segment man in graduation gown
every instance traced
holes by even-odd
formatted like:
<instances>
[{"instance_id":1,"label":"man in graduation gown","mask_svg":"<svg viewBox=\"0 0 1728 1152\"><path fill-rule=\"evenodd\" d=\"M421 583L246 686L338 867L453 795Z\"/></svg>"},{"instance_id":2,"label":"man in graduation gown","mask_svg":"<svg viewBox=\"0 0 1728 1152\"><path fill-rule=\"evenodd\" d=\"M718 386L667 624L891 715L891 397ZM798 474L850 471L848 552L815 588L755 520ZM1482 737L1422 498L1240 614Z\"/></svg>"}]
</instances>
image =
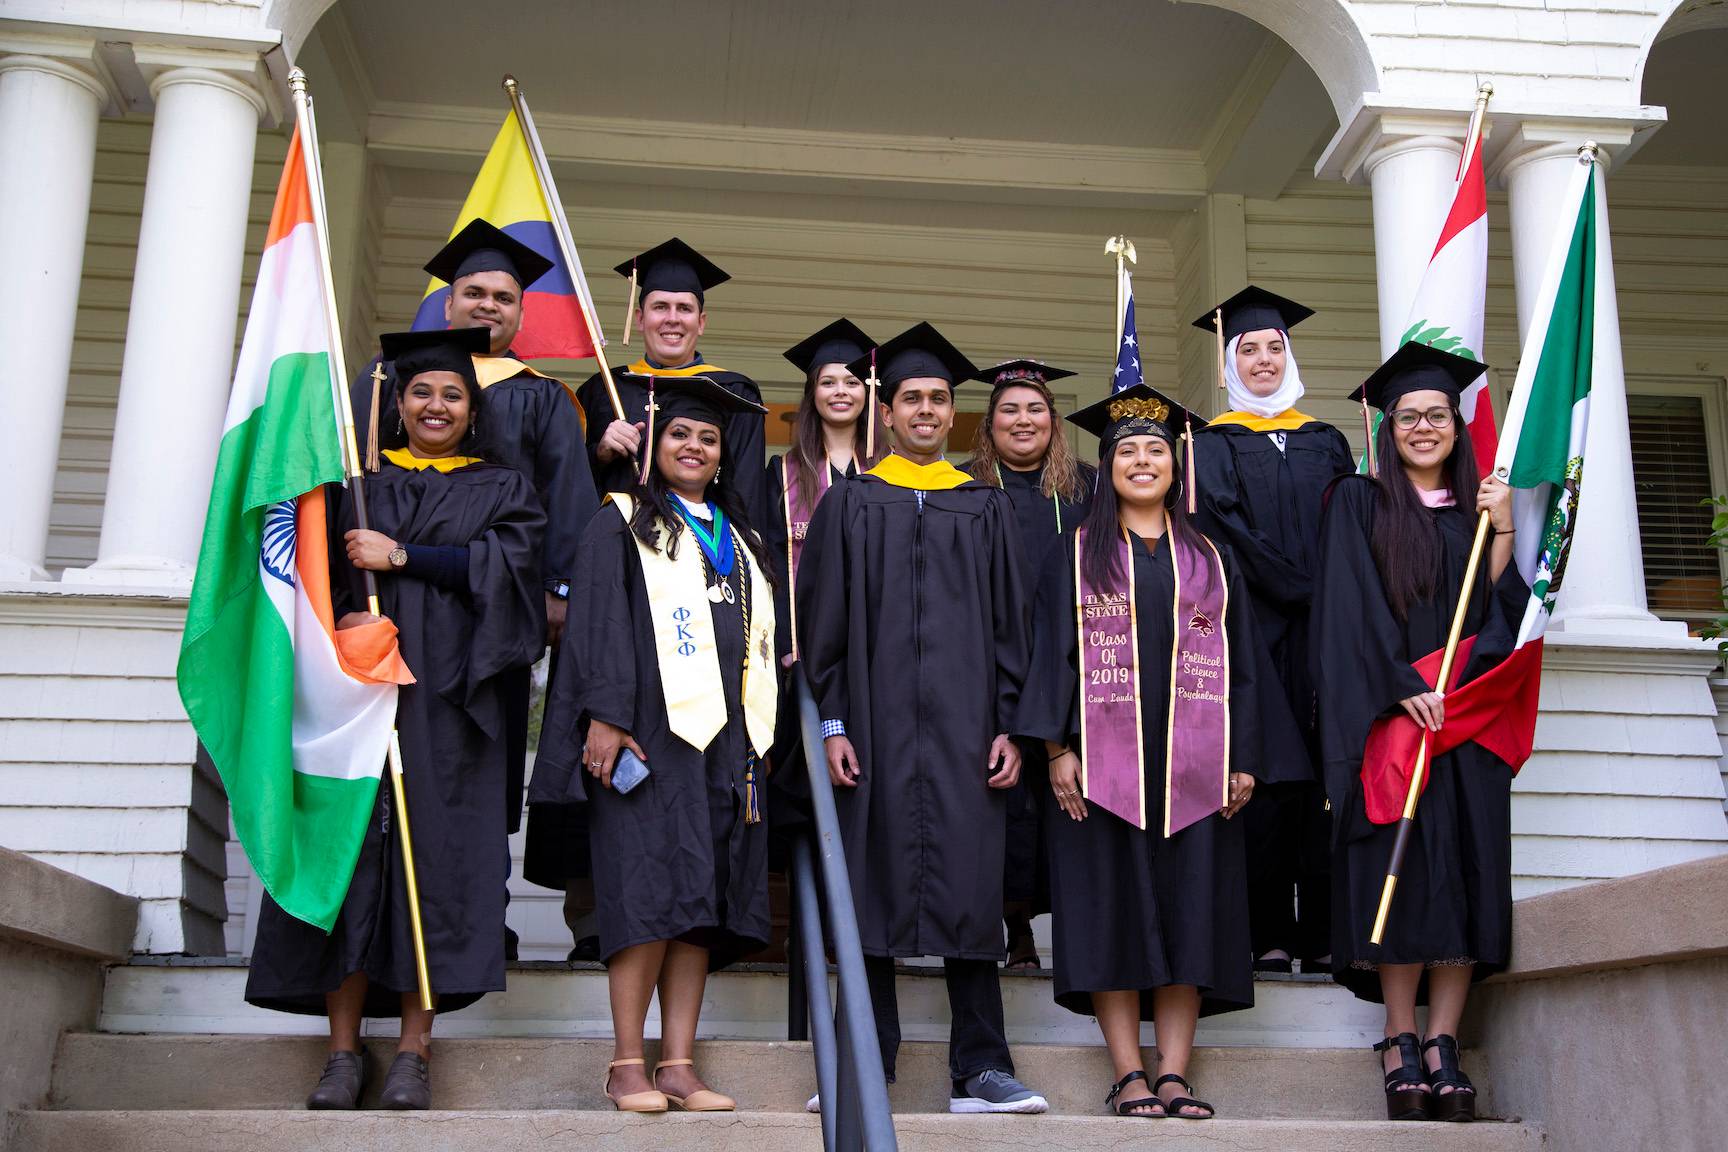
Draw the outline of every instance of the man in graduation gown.
<instances>
[{"instance_id":1,"label":"man in graduation gown","mask_svg":"<svg viewBox=\"0 0 1728 1152\"><path fill-rule=\"evenodd\" d=\"M549 646L558 646L566 620L566 603L577 566L580 536L599 505L587 455L582 449L581 415L571 393L562 383L524 364L512 354L511 345L522 325L524 292L554 266L550 260L481 218L466 225L424 266L425 272L452 285L444 313L449 328L485 327L491 332L487 352L473 356L474 371L485 396L485 417L477 431L481 457L514 470L528 478L547 518L540 553ZM509 833L521 827L532 670L525 667L511 670L503 687L507 757L505 812ZM395 378L389 363L374 363L355 380L351 393L357 429L375 428L378 448L399 448L407 442L388 406ZM383 381L373 380L374 366L383 369ZM515 936L509 933L509 948L514 952Z\"/></svg>"},{"instance_id":2,"label":"man in graduation gown","mask_svg":"<svg viewBox=\"0 0 1728 1152\"><path fill-rule=\"evenodd\" d=\"M885 1070L892 1080L899 1039L893 959L924 955L943 956L952 1021L949 1060L952 1112L1043 1112L1045 1100L1016 1081L1006 1041L997 963L1002 955L1002 873L1008 791L1018 778L1020 756L1010 737L1027 658L1027 610L1013 507L1002 490L979 483L944 461L942 447L953 422L953 385L976 371L931 325L921 323L879 348L881 416L894 432L897 453L821 501L811 522L796 579L800 654L820 710ZM849 366L861 379L870 374L868 358Z\"/></svg>"},{"instance_id":3,"label":"man in graduation gown","mask_svg":"<svg viewBox=\"0 0 1728 1152\"><path fill-rule=\"evenodd\" d=\"M761 406L760 388L748 377L707 362L696 347L707 325L705 293L730 279L729 275L676 236L618 265L614 271L633 280L632 318L642 337L645 356L627 369L636 376L704 376L755 406ZM583 384L577 393L586 417L587 443L601 492L627 492L639 473L641 440L646 421L647 390L638 380L614 379L627 419L618 419L602 377L598 373ZM765 455L765 418L754 410L730 414L724 433L730 456L740 471L733 484L758 523L762 517Z\"/></svg>"}]
</instances>

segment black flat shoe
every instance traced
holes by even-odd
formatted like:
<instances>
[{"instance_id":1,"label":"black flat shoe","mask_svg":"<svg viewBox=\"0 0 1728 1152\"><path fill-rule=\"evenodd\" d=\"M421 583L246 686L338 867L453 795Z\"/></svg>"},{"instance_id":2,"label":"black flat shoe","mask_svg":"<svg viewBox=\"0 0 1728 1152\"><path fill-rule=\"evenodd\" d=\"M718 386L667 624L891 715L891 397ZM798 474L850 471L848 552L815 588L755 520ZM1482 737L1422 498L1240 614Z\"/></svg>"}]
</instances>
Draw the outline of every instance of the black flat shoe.
<instances>
[{"instance_id":1,"label":"black flat shoe","mask_svg":"<svg viewBox=\"0 0 1728 1152\"><path fill-rule=\"evenodd\" d=\"M427 1060L412 1052L398 1052L387 1073L380 1095L380 1107L390 1110L428 1110L430 1106L429 1066Z\"/></svg>"},{"instance_id":2,"label":"black flat shoe","mask_svg":"<svg viewBox=\"0 0 1728 1152\"><path fill-rule=\"evenodd\" d=\"M1143 1070L1135 1070L1125 1075L1113 1085L1105 1099L1105 1105L1112 1108L1117 1116L1128 1118L1159 1119L1165 1118L1168 1114L1163 1102L1155 1093L1148 1096L1117 1102L1118 1097L1127 1085L1136 1081L1144 1081L1148 1078ZM1156 1112L1148 1111L1152 1108L1158 1108Z\"/></svg>"},{"instance_id":3,"label":"black flat shoe","mask_svg":"<svg viewBox=\"0 0 1728 1152\"><path fill-rule=\"evenodd\" d=\"M338 1051L330 1054L317 1085L307 1098L306 1107L311 1110L353 1110L358 1107L367 1077L367 1063L363 1052Z\"/></svg>"},{"instance_id":4,"label":"black flat shoe","mask_svg":"<svg viewBox=\"0 0 1728 1152\"><path fill-rule=\"evenodd\" d=\"M1292 961L1288 958L1267 958L1256 958L1253 962L1252 969L1254 973L1275 974L1290 974L1294 971Z\"/></svg>"},{"instance_id":5,"label":"black flat shoe","mask_svg":"<svg viewBox=\"0 0 1728 1152\"><path fill-rule=\"evenodd\" d=\"M1476 1091L1470 1079L1460 1068L1458 1046L1455 1036L1439 1034L1424 1042L1421 1047L1424 1052L1431 1048L1438 1048L1440 1067L1425 1074L1430 1089L1429 1115L1435 1121L1458 1122L1472 1122L1475 1118Z\"/></svg>"},{"instance_id":6,"label":"black flat shoe","mask_svg":"<svg viewBox=\"0 0 1728 1152\"><path fill-rule=\"evenodd\" d=\"M1429 1103L1428 1079L1423 1069L1419 1051L1419 1041L1414 1033L1405 1032L1384 1039L1372 1046L1377 1055L1396 1046L1400 1055L1400 1067L1384 1073L1385 1093L1388 1119L1394 1121L1427 1120Z\"/></svg>"},{"instance_id":7,"label":"black flat shoe","mask_svg":"<svg viewBox=\"0 0 1728 1152\"><path fill-rule=\"evenodd\" d=\"M1211 1104L1188 1095L1179 1095L1163 1102L1168 1118L1191 1120L1210 1120L1215 1114L1215 1109ZM1152 1085L1155 1094L1165 1083L1175 1083L1180 1085L1184 1093L1191 1093L1195 1090L1182 1076L1173 1073L1161 1076ZM1180 1110L1185 1107L1205 1109L1204 1115L1184 1115Z\"/></svg>"}]
</instances>

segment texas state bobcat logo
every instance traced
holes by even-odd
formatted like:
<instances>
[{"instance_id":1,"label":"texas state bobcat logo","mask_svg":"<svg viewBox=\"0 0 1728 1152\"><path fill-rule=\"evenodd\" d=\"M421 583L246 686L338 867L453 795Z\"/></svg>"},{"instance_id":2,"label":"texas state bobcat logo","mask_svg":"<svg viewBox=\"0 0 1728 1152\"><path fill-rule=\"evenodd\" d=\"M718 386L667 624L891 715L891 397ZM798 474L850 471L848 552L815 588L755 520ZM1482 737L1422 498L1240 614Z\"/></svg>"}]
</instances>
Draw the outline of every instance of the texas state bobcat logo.
<instances>
[{"instance_id":1,"label":"texas state bobcat logo","mask_svg":"<svg viewBox=\"0 0 1728 1152\"><path fill-rule=\"evenodd\" d=\"M1209 638L1216 632L1216 626L1204 612L1196 608L1187 623L1188 630L1196 633L1202 637Z\"/></svg>"}]
</instances>

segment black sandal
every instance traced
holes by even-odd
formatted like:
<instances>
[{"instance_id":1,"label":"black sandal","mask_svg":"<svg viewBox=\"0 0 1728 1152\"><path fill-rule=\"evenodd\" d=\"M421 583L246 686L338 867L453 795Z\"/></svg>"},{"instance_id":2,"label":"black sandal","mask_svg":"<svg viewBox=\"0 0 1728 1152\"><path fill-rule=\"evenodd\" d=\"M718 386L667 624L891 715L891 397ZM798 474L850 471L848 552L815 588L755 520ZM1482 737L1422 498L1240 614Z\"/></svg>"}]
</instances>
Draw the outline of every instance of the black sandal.
<instances>
[{"instance_id":1,"label":"black sandal","mask_svg":"<svg viewBox=\"0 0 1728 1152\"><path fill-rule=\"evenodd\" d=\"M1430 1090L1430 1115L1433 1120L1451 1122L1472 1122L1475 1118L1475 1104L1476 1092L1472 1082L1460 1067L1457 1040L1453 1035L1439 1034L1422 1043L1423 1053L1432 1048L1438 1048L1440 1067L1425 1074Z\"/></svg>"},{"instance_id":2,"label":"black sandal","mask_svg":"<svg viewBox=\"0 0 1728 1152\"><path fill-rule=\"evenodd\" d=\"M1204 1120L1213 1118L1215 1110L1211 1104L1187 1095L1182 1095L1163 1102L1167 1117L1171 1118L1193 1120ZM1155 1095L1165 1083L1178 1083L1185 1093L1192 1093L1195 1089L1180 1075L1171 1073L1160 1077L1152 1084ZM1185 1107L1202 1108L1206 1110L1204 1115L1185 1115L1179 1110Z\"/></svg>"},{"instance_id":3,"label":"black sandal","mask_svg":"<svg viewBox=\"0 0 1728 1152\"><path fill-rule=\"evenodd\" d=\"M1387 1037L1372 1046L1374 1053L1383 1053L1396 1046L1400 1055L1400 1067L1384 1073L1387 1120L1398 1121L1424 1120L1428 1118L1429 1091L1427 1086L1429 1082L1421 1061L1418 1038L1414 1033L1404 1032L1392 1037Z\"/></svg>"},{"instance_id":4,"label":"black sandal","mask_svg":"<svg viewBox=\"0 0 1728 1152\"><path fill-rule=\"evenodd\" d=\"M1135 1070L1125 1075L1111 1087L1105 1101L1106 1107L1113 1107L1116 1115L1120 1117L1154 1119L1167 1117L1168 1113L1163 1102L1156 1094L1116 1103L1118 1097L1127 1085L1136 1081L1144 1081L1148 1078L1143 1070ZM1141 1110L1155 1107L1161 1111L1155 1112Z\"/></svg>"}]
</instances>

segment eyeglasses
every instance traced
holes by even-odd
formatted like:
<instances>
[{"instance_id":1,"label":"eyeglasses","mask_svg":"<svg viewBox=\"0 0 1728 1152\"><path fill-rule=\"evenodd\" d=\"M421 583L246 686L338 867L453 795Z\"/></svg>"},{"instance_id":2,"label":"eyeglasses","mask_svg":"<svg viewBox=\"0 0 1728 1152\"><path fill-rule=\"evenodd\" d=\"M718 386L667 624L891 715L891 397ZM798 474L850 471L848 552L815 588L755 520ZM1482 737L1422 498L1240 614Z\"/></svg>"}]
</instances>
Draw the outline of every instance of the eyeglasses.
<instances>
[{"instance_id":1,"label":"eyeglasses","mask_svg":"<svg viewBox=\"0 0 1728 1152\"><path fill-rule=\"evenodd\" d=\"M1432 428L1437 430L1449 427L1453 419L1452 409L1445 407L1436 407L1425 411L1420 411L1413 409L1398 409L1388 415L1397 428L1405 430L1414 429L1424 418Z\"/></svg>"}]
</instances>

